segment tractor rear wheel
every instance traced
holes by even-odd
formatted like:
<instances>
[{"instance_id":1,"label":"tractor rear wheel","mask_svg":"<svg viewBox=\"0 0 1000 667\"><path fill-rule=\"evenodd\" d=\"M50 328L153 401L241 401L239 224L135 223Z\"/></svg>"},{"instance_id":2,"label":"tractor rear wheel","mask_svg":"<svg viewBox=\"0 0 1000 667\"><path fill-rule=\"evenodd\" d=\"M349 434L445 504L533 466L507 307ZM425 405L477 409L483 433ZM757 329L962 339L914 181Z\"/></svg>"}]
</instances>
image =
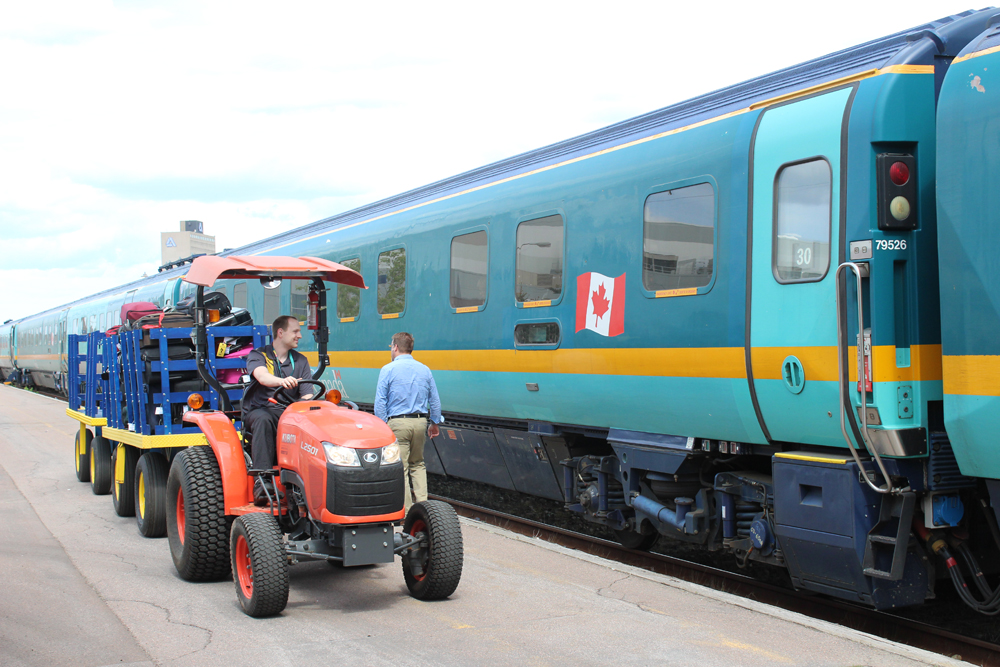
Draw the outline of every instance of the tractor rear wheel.
<instances>
[{"instance_id":1,"label":"tractor rear wheel","mask_svg":"<svg viewBox=\"0 0 1000 667\"><path fill-rule=\"evenodd\" d=\"M404 579L411 595L419 600L435 600L447 598L454 592L461 578L464 557L463 542L459 520L453 507L441 501L429 500L413 505L406 517L403 528L404 533L421 538L421 544L413 550L403 553L402 560Z\"/></svg>"},{"instance_id":2,"label":"tractor rear wheel","mask_svg":"<svg viewBox=\"0 0 1000 667\"><path fill-rule=\"evenodd\" d=\"M140 457L135 472L135 487L136 515L138 530L144 537L163 537L166 533L166 490L169 467L165 457L158 452L147 452Z\"/></svg>"},{"instance_id":3,"label":"tractor rear wheel","mask_svg":"<svg viewBox=\"0 0 1000 667\"><path fill-rule=\"evenodd\" d=\"M253 617L271 616L279 613L286 607L289 590L288 560L281 532L274 518L268 513L255 512L241 516L233 524L230 539L233 576L239 603L245 613Z\"/></svg>"},{"instance_id":4,"label":"tractor rear wheel","mask_svg":"<svg viewBox=\"0 0 1000 667\"><path fill-rule=\"evenodd\" d=\"M105 495L110 492L112 481L112 458L110 441L103 437L96 437L91 441L89 468L92 491L95 495Z\"/></svg>"},{"instance_id":5,"label":"tractor rear wheel","mask_svg":"<svg viewBox=\"0 0 1000 667\"><path fill-rule=\"evenodd\" d=\"M224 509L223 485L219 465L211 447L199 446L186 449L175 457L168 474L166 501L168 541L175 567L182 578L189 581L214 581L226 577L230 571L228 527Z\"/></svg>"},{"instance_id":6,"label":"tractor rear wheel","mask_svg":"<svg viewBox=\"0 0 1000 667\"><path fill-rule=\"evenodd\" d=\"M113 505L117 515L123 517L135 516L134 476L139 456L139 449L118 442L114 449L113 462L114 475L111 489Z\"/></svg>"},{"instance_id":7,"label":"tractor rear wheel","mask_svg":"<svg viewBox=\"0 0 1000 667\"><path fill-rule=\"evenodd\" d=\"M90 482L90 461L91 445L93 438L93 432L88 429L81 431L78 430L74 440L74 454L76 474L78 481L83 482ZM81 439L81 433L86 434Z\"/></svg>"}]
</instances>

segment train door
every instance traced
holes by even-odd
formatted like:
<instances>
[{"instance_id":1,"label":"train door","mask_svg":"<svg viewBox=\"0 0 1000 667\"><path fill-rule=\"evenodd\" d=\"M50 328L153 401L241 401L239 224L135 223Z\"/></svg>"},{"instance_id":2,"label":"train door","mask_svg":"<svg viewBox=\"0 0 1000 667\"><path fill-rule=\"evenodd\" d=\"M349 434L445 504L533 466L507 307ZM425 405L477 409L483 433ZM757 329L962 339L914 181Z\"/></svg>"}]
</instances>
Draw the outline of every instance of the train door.
<instances>
[{"instance_id":1,"label":"train door","mask_svg":"<svg viewBox=\"0 0 1000 667\"><path fill-rule=\"evenodd\" d=\"M749 355L752 389L762 429L774 441L843 446L838 409L837 334L835 277L840 255L841 166L846 148L846 119L854 88L846 88L771 107L763 112L754 135L751 160L752 172L751 264L748 277Z\"/></svg>"}]
</instances>

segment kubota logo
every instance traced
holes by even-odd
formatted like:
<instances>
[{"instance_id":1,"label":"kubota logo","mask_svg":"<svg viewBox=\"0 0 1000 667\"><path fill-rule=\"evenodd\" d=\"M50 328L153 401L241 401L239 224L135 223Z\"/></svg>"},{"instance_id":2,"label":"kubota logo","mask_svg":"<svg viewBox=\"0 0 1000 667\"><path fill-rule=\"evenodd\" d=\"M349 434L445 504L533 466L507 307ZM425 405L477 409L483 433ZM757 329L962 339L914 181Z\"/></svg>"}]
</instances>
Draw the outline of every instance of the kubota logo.
<instances>
[{"instance_id":1,"label":"kubota logo","mask_svg":"<svg viewBox=\"0 0 1000 667\"><path fill-rule=\"evenodd\" d=\"M378 455L373 452L368 452L363 455L364 461L368 463L373 463L378 460Z\"/></svg>"},{"instance_id":2,"label":"kubota logo","mask_svg":"<svg viewBox=\"0 0 1000 667\"><path fill-rule=\"evenodd\" d=\"M291 433L286 433L282 435L282 442L294 444L296 441L296 436Z\"/></svg>"},{"instance_id":3,"label":"kubota logo","mask_svg":"<svg viewBox=\"0 0 1000 667\"><path fill-rule=\"evenodd\" d=\"M309 444L305 442L301 443L301 448L311 454L315 455L319 451L318 447Z\"/></svg>"}]
</instances>

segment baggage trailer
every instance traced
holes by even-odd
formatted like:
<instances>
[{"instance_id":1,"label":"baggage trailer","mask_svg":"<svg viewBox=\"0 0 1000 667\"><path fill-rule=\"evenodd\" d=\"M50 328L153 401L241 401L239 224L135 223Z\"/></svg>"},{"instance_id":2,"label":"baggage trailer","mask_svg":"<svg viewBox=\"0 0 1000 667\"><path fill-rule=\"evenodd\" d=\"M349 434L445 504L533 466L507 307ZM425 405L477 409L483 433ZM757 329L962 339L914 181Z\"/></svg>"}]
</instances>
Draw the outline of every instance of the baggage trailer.
<instances>
[{"instance_id":1,"label":"baggage trailer","mask_svg":"<svg viewBox=\"0 0 1000 667\"><path fill-rule=\"evenodd\" d=\"M182 579L207 582L232 575L242 611L256 617L278 614L286 607L289 585L288 566L309 559L345 567L388 562L400 555L405 583L412 596L425 601L450 597L460 581L464 560L461 528L453 507L437 500L417 503L404 513L403 466L395 436L384 422L349 403L319 380L329 363L325 281L367 289L359 273L318 257L196 257L184 280L196 286L192 328L130 331L102 339L97 335L70 337L71 402L67 414L81 422L75 448L79 478L90 476L94 491L121 495L114 509L127 508L130 487L141 534L154 537L164 523L173 561ZM276 431L277 466L269 470L252 470L249 435L233 402L242 397L243 386L221 384L216 371L245 364L245 359L225 359L218 342L228 337L252 335L255 349L267 340L266 328L211 327L214 314L206 305L205 290L220 279L257 278L266 287L275 288L284 279L309 279L309 324L318 346L319 367L305 384L315 386L314 398L303 401L279 388L270 402L285 406ZM172 391L172 374L194 369L204 386ZM194 359L170 359L170 340L194 340ZM274 491L264 506L254 505L253 488L256 479L271 480ZM158 372L162 391L151 390L150 373ZM158 349L158 360L143 359L142 349Z\"/></svg>"},{"instance_id":2,"label":"baggage trailer","mask_svg":"<svg viewBox=\"0 0 1000 667\"><path fill-rule=\"evenodd\" d=\"M209 444L200 429L181 422L182 411L203 405L206 395L210 406L219 407L218 392L198 377L193 350L193 327L160 328L154 327L125 330L111 336L101 332L69 336L69 405L66 414L80 423L73 450L78 480L90 483L96 495L111 494L114 508L119 517L135 516L139 533L147 537L163 537L166 533L166 482L170 463L180 449ZM213 375L220 369L245 369L245 358L225 358L226 340L240 340L257 347L270 341L267 326L247 326L243 327L209 327L205 339L212 347L206 363ZM241 399L243 384L223 386L229 401Z\"/></svg>"}]
</instances>

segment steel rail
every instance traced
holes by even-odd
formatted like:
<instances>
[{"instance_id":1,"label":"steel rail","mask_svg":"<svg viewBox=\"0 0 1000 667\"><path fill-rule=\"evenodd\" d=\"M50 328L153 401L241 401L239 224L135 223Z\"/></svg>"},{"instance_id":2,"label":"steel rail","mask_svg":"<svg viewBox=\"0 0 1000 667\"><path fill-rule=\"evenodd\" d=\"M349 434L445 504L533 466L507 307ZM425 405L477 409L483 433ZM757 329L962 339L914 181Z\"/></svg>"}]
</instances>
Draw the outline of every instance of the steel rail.
<instances>
[{"instance_id":1,"label":"steel rail","mask_svg":"<svg viewBox=\"0 0 1000 667\"><path fill-rule=\"evenodd\" d=\"M987 667L1000 667L1000 645L965 636L927 624L831 598L804 593L757 581L751 577L661 554L628 549L615 542L567 530L475 505L435 495L429 497L450 503L460 515L527 536L631 566L697 584L856 630L888 640Z\"/></svg>"}]
</instances>

